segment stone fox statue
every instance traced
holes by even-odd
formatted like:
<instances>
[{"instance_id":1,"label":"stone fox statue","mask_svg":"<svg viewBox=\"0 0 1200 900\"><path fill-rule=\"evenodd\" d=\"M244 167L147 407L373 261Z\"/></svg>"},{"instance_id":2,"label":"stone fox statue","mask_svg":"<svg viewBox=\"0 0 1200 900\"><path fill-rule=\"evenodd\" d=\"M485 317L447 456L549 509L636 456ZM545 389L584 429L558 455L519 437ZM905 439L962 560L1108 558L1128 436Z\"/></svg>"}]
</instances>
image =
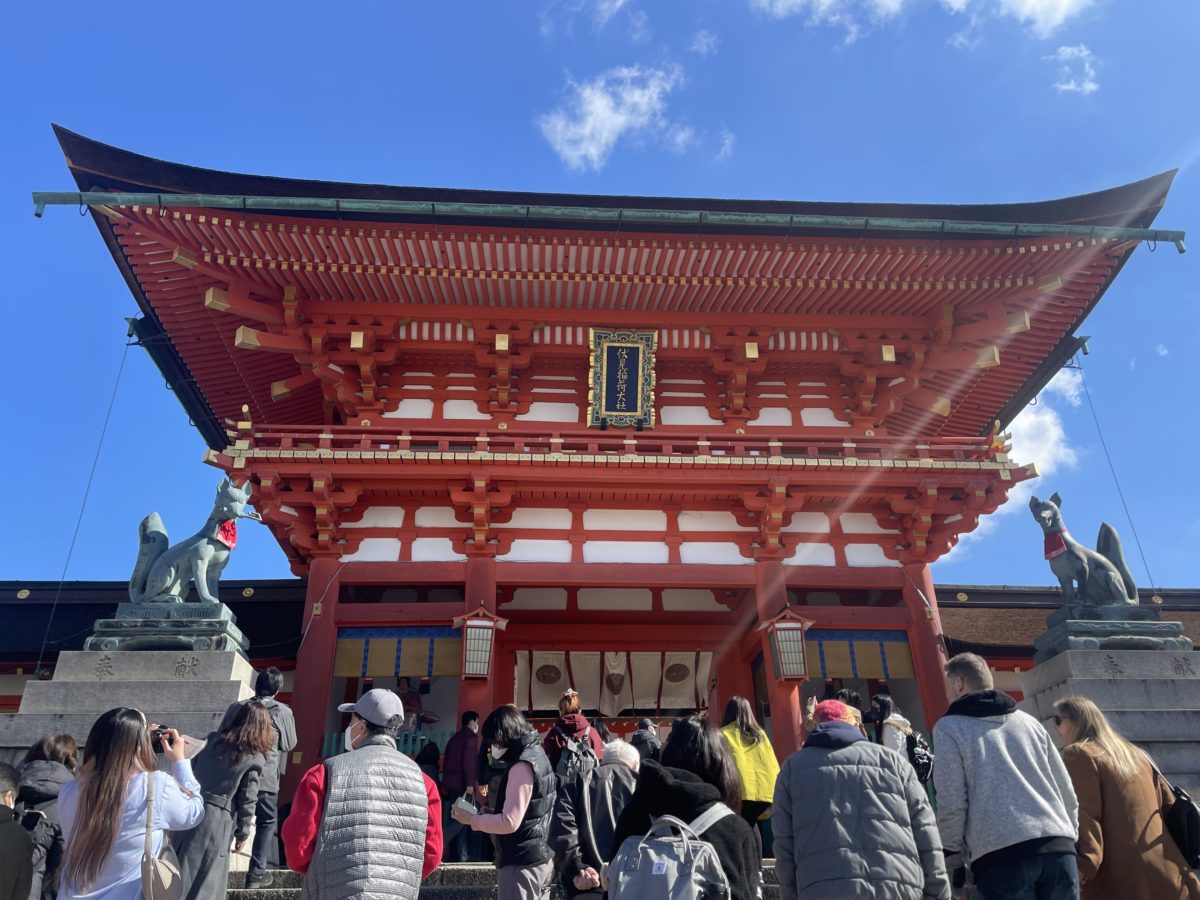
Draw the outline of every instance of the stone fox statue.
<instances>
[{"instance_id":1,"label":"stone fox statue","mask_svg":"<svg viewBox=\"0 0 1200 900\"><path fill-rule=\"evenodd\" d=\"M1138 605L1139 599L1134 581L1124 558L1122 544L1115 530L1107 523L1101 523L1094 551L1081 545L1071 537L1065 527L1061 513L1062 499L1055 492L1047 501L1032 496L1029 505L1033 516L1044 532L1045 557L1058 580L1067 605L1106 606L1123 606Z\"/></svg>"},{"instance_id":2,"label":"stone fox statue","mask_svg":"<svg viewBox=\"0 0 1200 900\"><path fill-rule=\"evenodd\" d=\"M246 510L251 495L251 483L239 488L226 479L219 484L213 509L205 525L194 535L172 546L161 518L157 513L150 514L139 524L140 544L137 560L129 586L132 603L179 603L185 600L189 581L194 581L201 602L218 604L218 581L236 541L236 519L247 518L261 521L261 517Z\"/></svg>"}]
</instances>

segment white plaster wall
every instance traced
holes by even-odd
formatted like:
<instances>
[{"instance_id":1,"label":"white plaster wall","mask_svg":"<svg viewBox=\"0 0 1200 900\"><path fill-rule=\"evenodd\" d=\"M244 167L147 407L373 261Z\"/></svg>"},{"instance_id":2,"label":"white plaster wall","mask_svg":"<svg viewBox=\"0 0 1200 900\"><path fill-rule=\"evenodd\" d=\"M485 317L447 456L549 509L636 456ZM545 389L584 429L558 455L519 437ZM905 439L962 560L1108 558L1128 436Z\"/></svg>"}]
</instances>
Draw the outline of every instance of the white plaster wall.
<instances>
[{"instance_id":1,"label":"white plaster wall","mask_svg":"<svg viewBox=\"0 0 1200 900\"><path fill-rule=\"evenodd\" d=\"M560 540L517 539L512 542L509 552L497 556L497 561L530 562L571 562L572 547L569 541Z\"/></svg>"},{"instance_id":2,"label":"white plaster wall","mask_svg":"<svg viewBox=\"0 0 1200 900\"><path fill-rule=\"evenodd\" d=\"M498 528L549 529L565 530L571 528L572 518L571 510L546 508L520 508L514 511L509 522L505 523L495 523L493 527Z\"/></svg>"},{"instance_id":3,"label":"white plaster wall","mask_svg":"<svg viewBox=\"0 0 1200 900\"><path fill-rule=\"evenodd\" d=\"M706 408L699 406L664 406L659 409L658 421L663 425L721 425L720 420L714 419L709 415Z\"/></svg>"},{"instance_id":4,"label":"white plaster wall","mask_svg":"<svg viewBox=\"0 0 1200 900\"><path fill-rule=\"evenodd\" d=\"M835 553L832 545L821 543L801 543L793 555L783 561L783 565L800 566L835 566Z\"/></svg>"},{"instance_id":5,"label":"white plaster wall","mask_svg":"<svg viewBox=\"0 0 1200 900\"><path fill-rule=\"evenodd\" d=\"M843 532L847 534L896 534L898 531L881 527L873 514L867 513L845 513L840 516L840 521Z\"/></svg>"},{"instance_id":6,"label":"white plaster wall","mask_svg":"<svg viewBox=\"0 0 1200 900\"><path fill-rule=\"evenodd\" d=\"M887 558L881 546L877 544L847 544L846 553L847 564L852 567L893 567L900 566L899 562Z\"/></svg>"},{"instance_id":7,"label":"white plaster wall","mask_svg":"<svg viewBox=\"0 0 1200 900\"><path fill-rule=\"evenodd\" d=\"M667 563L669 559L669 549L665 543L649 542L589 541L584 544L583 553L585 563Z\"/></svg>"},{"instance_id":8,"label":"white plaster wall","mask_svg":"<svg viewBox=\"0 0 1200 900\"><path fill-rule=\"evenodd\" d=\"M753 565L754 561L744 556L735 542L686 542L680 545L680 558L683 563L694 564Z\"/></svg>"},{"instance_id":9,"label":"white plaster wall","mask_svg":"<svg viewBox=\"0 0 1200 900\"><path fill-rule=\"evenodd\" d=\"M661 592L664 611L726 612L726 608L717 602L713 591L700 589L665 589Z\"/></svg>"},{"instance_id":10,"label":"white plaster wall","mask_svg":"<svg viewBox=\"0 0 1200 900\"><path fill-rule=\"evenodd\" d=\"M396 538L363 538L356 553L341 556L340 562L365 561L398 561L401 548L401 541Z\"/></svg>"},{"instance_id":11,"label":"white plaster wall","mask_svg":"<svg viewBox=\"0 0 1200 900\"><path fill-rule=\"evenodd\" d=\"M726 511L684 511L679 514L678 519L679 530L683 532L729 532L752 531L757 530L752 527L738 525L734 515Z\"/></svg>"},{"instance_id":12,"label":"white plaster wall","mask_svg":"<svg viewBox=\"0 0 1200 900\"><path fill-rule=\"evenodd\" d=\"M580 588L577 593L577 602L580 610L650 610L652 606L652 592L648 589Z\"/></svg>"},{"instance_id":13,"label":"white plaster wall","mask_svg":"<svg viewBox=\"0 0 1200 900\"><path fill-rule=\"evenodd\" d=\"M412 562L461 561L466 560L466 556L455 551L450 538L416 538L412 544Z\"/></svg>"},{"instance_id":14,"label":"white plaster wall","mask_svg":"<svg viewBox=\"0 0 1200 900\"><path fill-rule=\"evenodd\" d=\"M791 522L780 530L785 533L828 533L830 529L830 523L827 515L823 513L809 512L795 512L793 516Z\"/></svg>"},{"instance_id":15,"label":"white plaster wall","mask_svg":"<svg viewBox=\"0 0 1200 900\"><path fill-rule=\"evenodd\" d=\"M568 595L566 590L562 588L518 588L515 592L512 600L500 606L505 609L546 610L565 610L567 606Z\"/></svg>"},{"instance_id":16,"label":"white plaster wall","mask_svg":"<svg viewBox=\"0 0 1200 900\"><path fill-rule=\"evenodd\" d=\"M401 507L373 506L367 508L360 519L356 521L343 523L342 528L402 527L404 521L405 510Z\"/></svg>"},{"instance_id":17,"label":"white plaster wall","mask_svg":"<svg viewBox=\"0 0 1200 900\"><path fill-rule=\"evenodd\" d=\"M660 510L629 510L591 509L583 513L583 522L586 530L651 531L665 531L667 526L666 513Z\"/></svg>"},{"instance_id":18,"label":"white plaster wall","mask_svg":"<svg viewBox=\"0 0 1200 900\"><path fill-rule=\"evenodd\" d=\"M434 405L432 399L416 398L404 398L394 410L383 413L383 417L400 418L413 418L428 419L432 417Z\"/></svg>"},{"instance_id":19,"label":"white plaster wall","mask_svg":"<svg viewBox=\"0 0 1200 900\"><path fill-rule=\"evenodd\" d=\"M454 508L449 507L422 507L415 510L415 523L417 527L463 527L463 523L456 521Z\"/></svg>"},{"instance_id":20,"label":"white plaster wall","mask_svg":"<svg viewBox=\"0 0 1200 900\"><path fill-rule=\"evenodd\" d=\"M531 402L527 412L516 417L520 421L538 421L572 423L577 423L580 418L579 406L575 404L543 401Z\"/></svg>"},{"instance_id":21,"label":"white plaster wall","mask_svg":"<svg viewBox=\"0 0 1200 900\"><path fill-rule=\"evenodd\" d=\"M848 423L838 420L831 409L819 408L806 408L801 410L801 421L803 425L814 427L848 427Z\"/></svg>"},{"instance_id":22,"label":"white plaster wall","mask_svg":"<svg viewBox=\"0 0 1200 900\"><path fill-rule=\"evenodd\" d=\"M459 420L491 420L491 415L480 412L475 401L454 399L443 401L442 413L444 418Z\"/></svg>"},{"instance_id":23,"label":"white plaster wall","mask_svg":"<svg viewBox=\"0 0 1200 900\"><path fill-rule=\"evenodd\" d=\"M776 426L790 427L793 423L793 418L790 410L782 407L767 407L760 410L758 416L746 424L753 427Z\"/></svg>"}]
</instances>

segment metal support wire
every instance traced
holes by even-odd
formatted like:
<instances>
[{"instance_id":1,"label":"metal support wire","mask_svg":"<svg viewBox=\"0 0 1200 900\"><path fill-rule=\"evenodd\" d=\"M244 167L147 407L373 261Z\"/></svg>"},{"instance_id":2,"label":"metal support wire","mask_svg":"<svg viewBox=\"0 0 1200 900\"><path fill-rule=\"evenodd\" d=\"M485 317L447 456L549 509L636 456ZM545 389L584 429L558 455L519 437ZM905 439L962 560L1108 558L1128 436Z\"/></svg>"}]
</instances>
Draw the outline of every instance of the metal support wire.
<instances>
[{"instance_id":1,"label":"metal support wire","mask_svg":"<svg viewBox=\"0 0 1200 900\"><path fill-rule=\"evenodd\" d=\"M1088 404L1106 460L1136 544L1147 575L1150 581L1151 590L1155 592L1157 583L1153 577L1146 555L1123 491L1112 459L1108 449L1082 366L1076 365Z\"/></svg>"},{"instance_id":2,"label":"metal support wire","mask_svg":"<svg viewBox=\"0 0 1200 900\"><path fill-rule=\"evenodd\" d=\"M91 467L76 522L50 612L34 671L36 676L40 671L54 619L57 605L61 596L69 564L73 553L80 529L112 413L118 392L131 343L126 342Z\"/></svg>"}]
</instances>

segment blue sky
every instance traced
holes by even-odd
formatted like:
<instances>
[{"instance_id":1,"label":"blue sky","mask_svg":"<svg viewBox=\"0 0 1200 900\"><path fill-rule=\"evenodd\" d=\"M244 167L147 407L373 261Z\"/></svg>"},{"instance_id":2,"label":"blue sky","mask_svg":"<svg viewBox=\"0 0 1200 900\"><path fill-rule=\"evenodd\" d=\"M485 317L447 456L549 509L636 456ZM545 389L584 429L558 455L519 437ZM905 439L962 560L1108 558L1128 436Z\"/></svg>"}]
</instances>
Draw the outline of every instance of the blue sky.
<instances>
[{"instance_id":1,"label":"blue sky","mask_svg":"<svg viewBox=\"0 0 1200 900\"><path fill-rule=\"evenodd\" d=\"M0 59L7 87L0 101L5 143L0 223L6 253L3 460L10 500L0 531L0 579L54 579L61 574L124 346L124 322L136 307L91 222L62 207L35 221L28 193L73 188L48 124L53 120L94 138L161 158L219 169L332 180L567 192L866 201L993 202L1045 199L1102 189L1176 167L1182 169L1158 225L1190 230L1200 245L1200 104L1196 60L1200 37L1200 3L1096 0L582 0L538 3L286 4L119 4L97 19L95 4L12 4L0 16ZM1184 255L1140 247L1083 331L1093 337L1085 377L1156 584L1192 587L1200 532L1200 490L1190 468L1200 441L1195 387L1200 384L1200 250ZM207 513L218 473L198 463L204 446L143 351L130 349L67 578L126 578L135 558L137 521L157 509L176 538L192 532ZM1037 493L1062 492L1068 526L1089 541L1104 518L1123 534L1139 584L1150 584L1108 470L1078 372L1069 372L1015 423L1015 457L1042 467ZM1021 503L1012 503L934 572L944 582L1048 584L1037 527ZM229 577L285 577L285 559L264 529L244 527Z\"/></svg>"}]
</instances>

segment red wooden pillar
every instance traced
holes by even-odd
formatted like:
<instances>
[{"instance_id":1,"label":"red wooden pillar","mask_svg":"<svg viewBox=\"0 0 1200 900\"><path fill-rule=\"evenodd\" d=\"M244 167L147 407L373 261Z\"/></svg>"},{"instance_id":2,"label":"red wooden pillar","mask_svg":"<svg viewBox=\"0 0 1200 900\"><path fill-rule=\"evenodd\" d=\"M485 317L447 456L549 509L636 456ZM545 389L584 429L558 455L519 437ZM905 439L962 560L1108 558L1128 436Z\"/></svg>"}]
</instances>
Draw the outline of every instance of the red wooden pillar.
<instances>
[{"instance_id":1,"label":"red wooden pillar","mask_svg":"<svg viewBox=\"0 0 1200 900\"><path fill-rule=\"evenodd\" d=\"M730 645L720 650L715 661L717 684L713 702L715 708L709 715L718 718L723 714L724 707L730 698L737 695L746 697L754 707L754 689L750 663L746 661L743 655L742 635L739 629Z\"/></svg>"},{"instance_id":2,"label":"red wooden pillar","mask_svg":"<svg viewBox=\"0 0 1200 900\"><path fill-rule=\"evenodd\" d=\"M903 598L910 614L909 639L916 678L927 725L931 728L936 720L945 712L949 702L945 684L944 665L947 659L942 638L942 629L932 577L928 566L924 564L904 565L905 581L903 588Z\"/></svg>"},{"instance_id":3,"label":"red wooden pillar","mask_svg":"<svg viewBox=\"0 0 1200 900\"><path fill-rule=\"evenodd\" d=\"M338 600L340 561L335 558L319 557L313 559L309 567L304 618L305 634L297 659L291 703L296 722L298 743L291 757L281 787L280 803L287 802L303 774L320 760L320 752L328 710L336 643L335 615Z\"/></svg>"},{"instance_id":4,"label":"red wooden pillar","mask_svg":"<svg viewBox=\"0 0 1200 900\"><path fill-rule=\"evenodd\" d=\"M467 560L464 590L464 613L470 613L482 607L494 614L496 610L496 562L493 557L473 556ZM499 640L493 646L491 677L487 679L472 679L462 678L460 682L458 704L459 715L468 710L476 710L484 719L495 706L494 688L498 678L507 677L497 668L501 658L498 650Z\"/></svg>"},{"instance_id":5,"label":"red wooden pillar","mask_svg":"<svg viewBox=\"0 0 1200 900\"><path fill-rule=\"evenodd\" d=\"M773 667L770 643L767 632L763 630L761 642L766 670L774 749L778 758L783 761L801 746L803 725L800 698L800 684L777 680ZM755 566L756 598L759 622L767 621L777 615L787 606L787 589L783 564L777 560L759 560Z\"/></svg>"}]
</instances>

